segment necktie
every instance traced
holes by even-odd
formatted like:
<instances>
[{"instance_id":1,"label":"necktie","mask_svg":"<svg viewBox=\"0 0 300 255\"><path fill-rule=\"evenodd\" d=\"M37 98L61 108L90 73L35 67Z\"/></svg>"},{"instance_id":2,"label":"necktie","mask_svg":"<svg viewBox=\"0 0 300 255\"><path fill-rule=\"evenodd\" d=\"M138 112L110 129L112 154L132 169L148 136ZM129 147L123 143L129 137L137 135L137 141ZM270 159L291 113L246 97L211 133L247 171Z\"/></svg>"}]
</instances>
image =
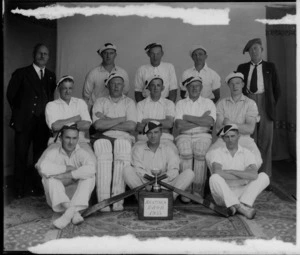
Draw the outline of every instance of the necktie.
<instances>
[{"instance_id":1,"label":"necktie","mask_svg":"<svg viewBox=\"0 0 300 255\"><path fill-rule=\"evenodd\" d=\"M40 69L40 78L43 79L43 71L44 70Z\"/></svg>"},{"instance_id":2,"label":"necktie","mask_svg":"<svg viewBox=\"0 0 300 255\"><path fill-rule=\"evenodd\" d=\"M250 84L250 90L253 94L254 93L257 91L257 65L253 65L255 66L253 70L251 79Z\"/></svg>"}]
</instances>

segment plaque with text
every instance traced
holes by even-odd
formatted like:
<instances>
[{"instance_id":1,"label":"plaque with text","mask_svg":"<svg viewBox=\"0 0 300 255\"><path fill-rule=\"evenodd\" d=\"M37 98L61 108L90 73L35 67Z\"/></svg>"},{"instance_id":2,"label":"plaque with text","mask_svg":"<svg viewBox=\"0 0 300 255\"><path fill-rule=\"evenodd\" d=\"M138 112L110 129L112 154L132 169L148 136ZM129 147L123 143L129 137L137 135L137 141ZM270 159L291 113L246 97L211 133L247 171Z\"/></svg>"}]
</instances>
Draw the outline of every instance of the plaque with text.
<instances>
[{"instance_id":1,"label":"plaque with text","mask_svg":"<svg viewBox=\"0 0 300 255\"><path fill-rule=\"evenodd\" d=\"M147 220L151 219L156 220L171 220L173 217L173 196L171 191L165 190L160 191L162 192L155 192L141 191L139 194L139 212L138 216L140 220Z\"/></svg>"}]
</instances>

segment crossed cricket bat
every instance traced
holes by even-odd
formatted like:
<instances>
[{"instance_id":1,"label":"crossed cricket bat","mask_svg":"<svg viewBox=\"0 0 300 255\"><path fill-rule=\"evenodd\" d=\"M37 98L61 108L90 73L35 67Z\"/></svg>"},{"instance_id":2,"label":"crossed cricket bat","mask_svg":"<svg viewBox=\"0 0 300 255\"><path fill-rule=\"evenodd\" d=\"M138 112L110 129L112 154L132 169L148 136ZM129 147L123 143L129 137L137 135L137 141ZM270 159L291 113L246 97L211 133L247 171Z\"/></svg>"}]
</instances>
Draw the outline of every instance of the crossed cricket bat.
<instances>
[{"instance_id":1,"label":"crossed cricket bat","mask_svg":"<svg viewBox=\"0 0 300 255\"><path fill-rule=\"evenodd\" d=\"M225 217L229 217L229 215L228 210L221 207L209 201L202 198L201 196L197 195L197 196L177 188L164 182L161 181L167 177L166 173L162 175L157 177L157 181L161 186L166 188L178 194L188 198L193 201L198 203L204 206ZM123 193L104 200L88 208L82 213L82 217L86 217L94 213L99 210L104 208L125 198L137 193L141 190L145 188L146 186L151 185L155 183L155 178L146 174L144 176L145 179L149 180L148 182L135 188Z\"/></svg>"}]
</instances>

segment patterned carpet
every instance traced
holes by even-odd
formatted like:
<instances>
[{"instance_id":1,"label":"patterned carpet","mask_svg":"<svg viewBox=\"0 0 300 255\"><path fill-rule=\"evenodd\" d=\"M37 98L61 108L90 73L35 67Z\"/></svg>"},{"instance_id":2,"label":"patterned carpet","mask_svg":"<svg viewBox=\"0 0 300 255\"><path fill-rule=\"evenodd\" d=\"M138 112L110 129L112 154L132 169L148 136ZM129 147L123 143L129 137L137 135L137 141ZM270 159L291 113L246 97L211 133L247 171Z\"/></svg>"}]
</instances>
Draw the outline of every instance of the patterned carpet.
<instances>
[{"instance_id":1,"label":"patterned carpet","mask_svg":"<svg viewBox=\"0 0 300 255\"><path fill-rule=\"evenodd\" d=\"M264 191L257 199L255 206L258 210L257 214L254 220L247 220L245 217L238 215L228 218L221 217L204 207L196 204L175 206L173 216L173 220L165 221L139 221L137 217L137 207L127 207L124 212L98 213L87 218L83 224L76 226L71 224L61 231L56 230L52 225L52 221L57 218L60 214L53 213L46 203L44 197L39 198L29 197L20 200L16 200L12 203L4 208L4 251L26 250L28 247L47 242L50 240L62 238L71 238L79 236L102 236L106 235L115 236L119 236L131 234L142 240L149 238L163 237L178 238L182 238L186 237L203 239L230 240L240 241L259 238L268 240L273 238L295 244L296 240L296 203L288 200L283 200L271 192Z\"/></svg>"}]
</instances>

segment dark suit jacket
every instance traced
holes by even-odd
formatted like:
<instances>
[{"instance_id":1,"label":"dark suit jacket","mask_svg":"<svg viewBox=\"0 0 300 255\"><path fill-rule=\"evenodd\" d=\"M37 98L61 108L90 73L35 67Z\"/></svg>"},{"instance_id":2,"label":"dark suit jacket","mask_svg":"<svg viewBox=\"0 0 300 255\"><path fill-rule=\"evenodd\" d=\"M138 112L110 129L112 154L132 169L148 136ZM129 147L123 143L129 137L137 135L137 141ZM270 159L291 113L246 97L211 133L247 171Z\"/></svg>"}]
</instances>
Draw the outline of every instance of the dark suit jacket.
<instances>
[{"instance_id":1,"label":"dark suit jacket","mask_svg":"<svg viewBox=\"0 0 300 255\"><path fill-rule=\"evenodd\" d=\"M41 81L32 64L29 66L18 69L13 73L7 89L7 98L9 103L12 110L12 115L10 123L10 126L17 131L22 131L28 124L33 115L39 116L44 115L45 110L45 106L48 102L53 100L54 95L54 91L56 87L56 78L54 73L45 68L44 77Z\"/></svg>"},{"instance_id":2,"label":"dark suit jacket","mask_svg":"<svg viewBox=\"0 0 300 255\"><path fill-rule=\"evenodd\" d=\"M262 61L262 66L263 78L264 82L265 96L266 112L270 119L275 120L275 116L276 106L277 103L281 93L279 81L275 66L274 64L270 62ZM240 64L237 69L237 71L243 73L245 81L245 85L243 89L243 92L246 96L250 93L247 89L247 83L251 62L247 62L249 63Z\"/></svg>"}]
</instances>

